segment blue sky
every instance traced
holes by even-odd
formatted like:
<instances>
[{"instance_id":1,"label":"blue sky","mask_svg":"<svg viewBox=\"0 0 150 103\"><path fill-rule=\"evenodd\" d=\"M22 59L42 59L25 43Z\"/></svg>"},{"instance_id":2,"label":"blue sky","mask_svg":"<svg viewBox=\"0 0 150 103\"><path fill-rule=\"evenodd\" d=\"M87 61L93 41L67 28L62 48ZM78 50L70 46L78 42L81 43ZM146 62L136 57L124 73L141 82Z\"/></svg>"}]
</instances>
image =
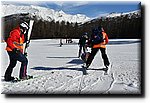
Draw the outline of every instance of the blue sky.
<instances>
[{"instance_id":1,"label":"blue sky","mask_svg":"<svg viewBox=\"0 0 150 103\"><path fill-rule=\"evenodd\" d=\"M109 13L116 12L127 12L137 10L141 9L140 8L140 3L139 1L135 2L135 1L130 2L126 1L122 2L117 2L119 1L114 2L106 1L108 2L96 1L69 1L71 2L63 1L40 1L42 2L38 1L31 1L33 2L25 1L27 2L23 1L19 2L18 1L10 2L10 1L8 2L4 1L6 2L2 2L2 4L5 3L13 4L18 5L34 5L50 8L56 10L62 10L66 13L71 14L84 14L89 17L92 18L98 17Z\"/></svg>"}]
</instances>

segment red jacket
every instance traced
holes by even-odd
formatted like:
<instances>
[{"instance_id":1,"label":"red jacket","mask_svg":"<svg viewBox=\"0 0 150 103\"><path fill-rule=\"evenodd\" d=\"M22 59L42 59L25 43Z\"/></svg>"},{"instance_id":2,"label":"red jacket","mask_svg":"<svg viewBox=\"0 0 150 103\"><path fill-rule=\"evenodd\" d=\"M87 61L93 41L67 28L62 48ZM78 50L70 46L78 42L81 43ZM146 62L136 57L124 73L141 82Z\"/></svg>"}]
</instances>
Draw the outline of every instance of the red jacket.
<instances>
[{"instance_id":1,"label":"red jacket","mask_svg":"<svg viewBox=\"0 0 150 103\"><path fill-rule=\"evenodd\" d=\"M16 48L20 49L21 52L23 52L23 44L25 40L24 35L25 34L21 34L20 27L16 27L18 28L13 29L10 33L9 37L6 42L7 44L6 50L8 51L12 51L15 47Z\"/></svg>"}]
</instances>

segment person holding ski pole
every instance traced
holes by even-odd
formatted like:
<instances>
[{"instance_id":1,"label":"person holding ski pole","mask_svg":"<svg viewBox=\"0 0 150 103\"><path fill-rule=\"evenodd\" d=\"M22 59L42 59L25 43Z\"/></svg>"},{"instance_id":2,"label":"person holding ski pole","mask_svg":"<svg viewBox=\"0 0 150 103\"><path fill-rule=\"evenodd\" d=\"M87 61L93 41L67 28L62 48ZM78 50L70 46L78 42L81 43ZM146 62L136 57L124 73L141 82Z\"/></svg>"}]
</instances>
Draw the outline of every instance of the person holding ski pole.
<instances>
[{"instance_id":1,"label":"person holding ski pole","mask_svg":"<svg viewBox=\"0 0 150 103\"><path fill-rule=\"evenodd\" d=\"M79 43L79 49L78 58L80 58L82 50L83 48L83 52L86 53L86 40L88 39L88 35L89 34L85 33L80 37L79 41L78 45Z\"/></svg>"},{"instance_id":2,"label":"person holding ski pole","mask_svg":"<svg viewBox=\"0 0 150 103\"><path fill-rule=\"evenodd\" d=\"M92 30L92 34L91 39L92 47L91 52L87 60L86 65L85 67L88 68L91 64L95 56L99 49L101 51L102 57L104 64L104 65L107 69L110 68L110 63L107 56L106 51L106 45L108 42L108 37L106 33L105 33L103 28L100 26L99 27Z\"/></svg>"},{"instance_id":3,"label":"person holding ski pole","mask_svg":"<svg viewBox=\"0 0 150 103\"><path fill-rule=\"evenodd\" d=\"M26 57L26 53L24 56L23 51L23 43L27 42L26 38L28 29L29 29L29 26L27 22L24 22L20 23L18 27L17 27L11 31L9 36L6 42L7 44L7 45L6 49L9 56L10 61L9 65L6 70L5 73L4 77L5 81L11 81L15 79L15 78L11 76L12 74L13 69L16 65L18 60L20 63L21 61L21 65L19 77L21 79L27 79L33 76L26 75L28 74L27 73L27 67L28 61Z\"/></svg>"}]
</instances>

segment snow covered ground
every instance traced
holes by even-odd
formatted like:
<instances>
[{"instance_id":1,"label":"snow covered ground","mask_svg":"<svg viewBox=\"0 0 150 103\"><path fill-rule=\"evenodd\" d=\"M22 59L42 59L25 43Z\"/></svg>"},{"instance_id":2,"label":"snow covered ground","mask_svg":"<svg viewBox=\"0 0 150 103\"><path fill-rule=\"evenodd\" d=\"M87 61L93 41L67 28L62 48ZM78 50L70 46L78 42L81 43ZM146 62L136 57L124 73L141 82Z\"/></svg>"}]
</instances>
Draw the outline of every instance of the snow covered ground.
<instances>
[{"instance_id":1,"label":"snow covered ground","mask_svg":"<svg viewBox=\"0 0 150 103\"><path fill-rule=\"evenodd\" d=\"M115 39L111 40L107 46L107 53L111 63L114 63L108 75L104 75L104 71L100 70L95 70L101 67L103 67L103 63L99 51L95 58L90 67L90 68L94 70L87 70L88 75L83 75L83 70L81 66L83 62L78 58L77 59L78 53L78 49L77 40L73 40L74 43L70 44L65 44L65 40L63 40L64 44L62 47L59 47L59 40L55 39L46 39L42 40L32 40L30 46L28 50L28 58L29 62L28 67L28 74L32 75L37 78L15 83L7 82L3 81L3 76L8 65L9 59L6 51L4 50L6 45L5 43L1 43L2 56L1 81L3 86L2 91L3 94L18 94L22 93L31 94L141 94L140 84L141 86L141 72L140 74L141 69L140 50L141 44L140 40L134 39ZM16 67L15 67L13 72L13 76L19 76L19 70L20 65L19 61Z\"/></svg>"}]
</instances>

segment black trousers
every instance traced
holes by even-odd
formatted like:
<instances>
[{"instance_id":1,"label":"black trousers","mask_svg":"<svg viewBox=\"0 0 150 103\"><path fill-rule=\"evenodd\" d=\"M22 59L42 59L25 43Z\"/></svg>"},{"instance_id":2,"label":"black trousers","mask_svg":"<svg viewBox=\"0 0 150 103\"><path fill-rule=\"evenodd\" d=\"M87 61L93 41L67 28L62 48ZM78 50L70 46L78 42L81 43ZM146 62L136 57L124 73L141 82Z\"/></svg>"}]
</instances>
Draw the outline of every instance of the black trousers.
<instances>
[{"instance_id":1,"label":"black trousers","mask_svg":"<svg viewBox=\"0 0 150 103\"><path fill-rule=\"evenodd\" d=\"M17 61L21 62L20 74L19 77L21 78L27 76L26 74L27 72L27 67L28 61L26 57L21 53L15 54L17 53L11 52L8 51L8 53L10 61L9 65L5 73L5 77L4 75L5 79L7 79L11 78L11 75L14 67L16 66L17 62Z\"/></svg>"},{"instance_id":2,"label":"black trousers","mask_svg":"<svg viewBox=\"0 0 150 103\"><path fill-rule=\"evenodd\" d=\"M87 60L86 65L89 67L91 64L95 56L99 49L101 52L101 53L104 65L107 66L110 64L110 63L107 56L106 51L106 49L104 48L92 48L91 52Z\"/></svg>"},{"instance_id":3,"label":"black trousers","mask_svg":"<svg viewBox=\"0 0 150 103\"><path fill-rule=\"evenodd\" d=\"M81 55L82 50L83 48L83 52L86 53L86 47L81 45L79 46L79 50L78 57L82 56Z\"/></svg>"}]
</instances>

